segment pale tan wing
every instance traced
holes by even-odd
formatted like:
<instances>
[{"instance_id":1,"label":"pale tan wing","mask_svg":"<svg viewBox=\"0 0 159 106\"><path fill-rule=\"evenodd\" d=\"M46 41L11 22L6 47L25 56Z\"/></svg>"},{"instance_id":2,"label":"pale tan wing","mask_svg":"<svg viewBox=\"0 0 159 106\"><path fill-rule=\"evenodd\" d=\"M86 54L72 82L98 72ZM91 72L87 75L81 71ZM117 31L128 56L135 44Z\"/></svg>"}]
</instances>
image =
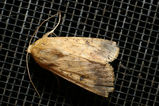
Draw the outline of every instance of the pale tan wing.
<instances>
[{"instance_id":1,"label":"pale tan wing","mask_svg":"<svg viewBox=\"0 0 159 106\"><path fill-rule=\"evenodd\" d=\"M56 37L54 38L44 38L40 39L33 44L28 48L28 52L32 54L33 57L40 66L44 68L49 70L55 74L56 74L71 82L76 84L90 91L102 96L107 97L109 92L112 92L114 88L113 89L114 81L114 77L113 68L107 63L115 59L116 55L118 55L118 48L114 42L105 40L98 39L84 38L77 38L73 37L63 38Z\"/></svg>"},{"instance_id":2,"label":"pale tan wing","mask_svg":"<svg viewBox=\"0 0 159 106\"><path fill-rule=\"evenodd\" d=\"M104 64L112 61L117 58L119 52L119 48L117 47L116 42L111 41L107 40L94 38L76 37L48 37L40 39L39 40L35 42L37 48L38 47L48 48L47 49L53 48L57 51L61 52L65 55L74 55L80 57L85 58L91 61L93 61Z\"/></svg>"},{"instance_id":3,"label":"pale tan wing","mask_svg":"<svg viewBox=\"0 0 159 106\"><path fill-rule=\"evenodd\" d=\"M71 55L67 55L57 54L51 55L51 52L50 52L46 50L46 52L42 51L40 53L40 51L37 53L41 55L35 55L33 51L32 54L37 63L42 67L52 72L57 75L58 75L67 80L77 85L94 93L105 97L108 97L109 92L112 92L114 89L114 77L113 68L108 64L110 63L102 64L93 62L83 58Z\"/></svg>"},{"instance_id":4,"label":"pale tan wing","mask_svg":"<svg viewBox=\"0 0 159 106\"><path fill-rule=\"evenodd\" d=\"M77 85L94 93L105 97L108 97L109 92L112 92L114 89L114 77L113 68L108 63L104 65L102 64L91 62L85 59L78 57L73 56L71 55L72 56L67 56L56 60L56 61L53 62L53 64L48 65L48 70L49 70L55 74L56 74L69 81Z\"/></svg>"}]
</instances>

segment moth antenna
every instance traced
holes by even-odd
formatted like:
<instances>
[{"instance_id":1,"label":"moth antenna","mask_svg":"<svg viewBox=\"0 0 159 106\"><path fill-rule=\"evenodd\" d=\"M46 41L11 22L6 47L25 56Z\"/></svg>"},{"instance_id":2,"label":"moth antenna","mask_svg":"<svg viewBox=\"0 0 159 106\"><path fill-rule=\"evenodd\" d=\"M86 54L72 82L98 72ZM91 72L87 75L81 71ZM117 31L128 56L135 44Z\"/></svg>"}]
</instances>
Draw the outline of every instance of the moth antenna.
<instances>
[{"instance_id":1,"label":"moth antenna","mask_svg":"<svg viewBox=\"0 0 159 106\"><path fill-rule=\"evenodd\" d=\"M59 18L60 18L57 24L54 28L54 29L49 32L53 33L54 31L58 26L60 22L61 18L61 12L58 12L54 15L53 15L42 22L37 28L31 37L31 38L29 42L29 44L28 48L31 44L31 42L33 38L38 31L39 29L45 22L59 14ZM40 97L40 95L32 80L31 77L29 69L28 61L28 57L29 53L27 49L26 60L26 66L29 79L31 83L39 97ZM48 33L48 35L44 34L47 36L51 33ZM44 36L44 35L43 34L43 36Z\"/></svg>"},{"instance_id":2,"label":"moth antenna","mask_svg":"<svg viewBox=\"0 0 159 106\"><path fill-rule=\"evenodd\" d=\"M53 33L54 34L55 29L59 26L61 19L61 12L56 13L59 14L59 18L58 22L54 28L50 31L43 35L43 37L49 37L47 36Z\"/></svg>"},{"instance_id":3,"label":"moth antenna","mask_svg":"<svg viewBox=\"0 0 159 106\"><path fill-rule=\"evenodd\" d=\"M30 74L28 62L28 53L27 51L26 58L26 64L28 75L30 82L38 95L40 98L40 95L32 80Z\"/></svg>"}]
</instances>

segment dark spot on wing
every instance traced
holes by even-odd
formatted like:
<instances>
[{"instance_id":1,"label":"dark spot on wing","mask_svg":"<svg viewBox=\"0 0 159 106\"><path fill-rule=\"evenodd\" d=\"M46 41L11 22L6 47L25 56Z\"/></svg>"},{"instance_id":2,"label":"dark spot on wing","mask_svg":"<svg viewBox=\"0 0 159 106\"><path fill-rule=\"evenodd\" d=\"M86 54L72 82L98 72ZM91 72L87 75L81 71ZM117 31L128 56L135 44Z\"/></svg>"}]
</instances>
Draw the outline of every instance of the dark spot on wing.
<instances>
[{"instance_id":1,"label":"dark spot on wing","mask_svg":"<svg viewBox=\"0 0 159 106\"><path fill-rule=\"evenodd\" d=\"M88 45L90 45L90 43L87 39L85 43Z\"/></svg>"},{"instance_id":2,"label":"dark spot on wing","mask_svg":"<svg viewBox=\"0 0 159 106\"><path fill-rule=\"evenodd\" d=\"M82 75L81 75L80 77L80 81L81 81L86 77Z\"/></svg>"}]
</instances>

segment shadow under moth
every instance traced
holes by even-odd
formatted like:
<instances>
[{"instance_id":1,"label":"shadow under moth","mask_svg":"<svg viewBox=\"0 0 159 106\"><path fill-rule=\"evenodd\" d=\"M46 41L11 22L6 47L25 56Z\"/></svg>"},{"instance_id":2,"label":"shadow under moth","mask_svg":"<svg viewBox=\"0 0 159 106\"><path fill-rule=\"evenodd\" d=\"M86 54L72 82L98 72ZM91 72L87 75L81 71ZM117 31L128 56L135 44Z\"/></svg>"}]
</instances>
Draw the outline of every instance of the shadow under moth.
<instances>
[{"instance_id":1,"label":"shadow under moth","mask_svg":"<svg viewBox=\"0 0 159 106\"><path fill-rule=\"evenodd\" d=\"M119 49L116 44L117 43L109 40L100 39L96 38L76 37L47 37L52 33L53 33L56 28L60 22L61 16L60 12L54 15L60 14L59 15L59 21L55 28L49 32L43 35L43 37L36 41L28 47L27 51L27 55L29 52L34 59L42 68L46 69L59 76L83 88L96 94L100 95L104 97L108 97L109 92L112 92L114 89L114 76L113 67L108 63L116 59L119 53ZM32 81L31 81L35 89L36 89ZM40 28L37 28L36 32ZM46 22L49 18L45 20ZM27 67L28 69L28 65L27 63ZM30 77L30 73L29 73L29 77Z\"/></svg>"}]
</instances>

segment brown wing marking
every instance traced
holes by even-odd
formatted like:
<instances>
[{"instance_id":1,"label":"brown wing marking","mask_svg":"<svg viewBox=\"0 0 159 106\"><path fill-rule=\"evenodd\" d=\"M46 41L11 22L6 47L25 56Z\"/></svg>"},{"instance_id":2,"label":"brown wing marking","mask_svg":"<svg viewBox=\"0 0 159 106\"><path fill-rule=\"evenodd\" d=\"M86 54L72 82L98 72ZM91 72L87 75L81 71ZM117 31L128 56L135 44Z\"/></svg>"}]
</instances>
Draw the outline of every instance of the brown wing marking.
<instances>
[{"instance_id":1,"label":"brown wing marking","mask_svg":"<svg viewBox=\"0 0 159 106\"><path fill-rule=\"evenodd\" d=\"M48 69L55 74L56 74L69 81L81 87L97 94L106 97L108 97L109 92L112 92L114 89L114 76L113 69L110 65L110 64L103 65L95 63L90 63L86 70L86 68L80 71L72 70L66 70L61 68L63 67L56 67L52 66ZM80 68L83 66L78 67Z\"/></svg>"}]
</instances>

